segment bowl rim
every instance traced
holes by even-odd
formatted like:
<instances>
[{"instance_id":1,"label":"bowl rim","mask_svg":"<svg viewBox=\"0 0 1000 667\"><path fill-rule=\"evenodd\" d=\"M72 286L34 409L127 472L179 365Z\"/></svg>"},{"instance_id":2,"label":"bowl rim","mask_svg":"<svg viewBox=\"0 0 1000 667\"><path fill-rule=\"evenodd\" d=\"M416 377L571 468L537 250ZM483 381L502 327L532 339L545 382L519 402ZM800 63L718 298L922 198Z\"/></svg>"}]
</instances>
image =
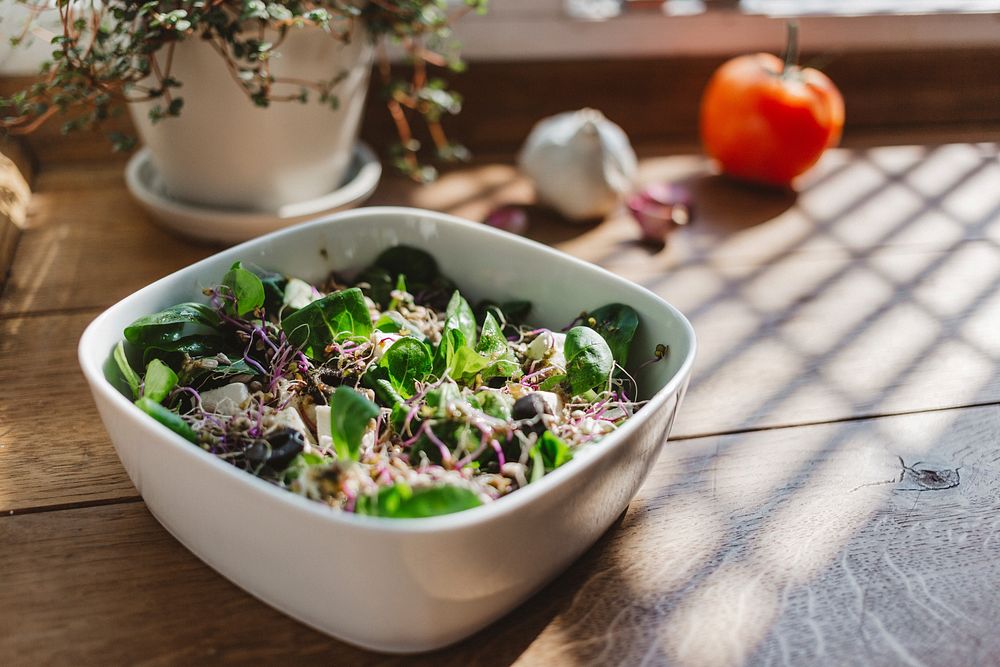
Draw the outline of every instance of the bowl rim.
<instances>
[{"instance_id":1,"label":"bowl rim","mask_svg":"<svg viewBox=\"0 0 1000 667\"><path fill-rule=\"evenodd\" d=\"M650 290L598 266L538 242L511 234L449 214L411 207L380 206L345 211L273 232L225 249L167 275L126 296L100 313L85 329L78 344L78 361L91 390L106 399L114 408L159 434L161 440L197 465L214 466L217 472L259 491L294 512L305 512L317 519L355 529L394 534L424 534L464 528L501 519L529 505L535 500L572 480L611 455L646 421L640 413L600 441L600 445L582 450L585 454L550 472L539 481L495 501L454 513L430 517L405 519L367 516L335 511L323 504L288 491L247 473L196 446L144 414L103 376L103 366L108 357L99 358L89 350L102 348L98 334L105 321L141 295L154 292L181 273L196 273L222 255L237 255L263 243L272 242L286 236L294 237L310 229L335 225L345 220L392 217L413 217L432 218L436 223L472 229L486 237L522 245L571 263L575 268L600 274L601 278L651 297L677 320L689 341L688 352L675 374L649 399L643 409L652 412L663 408L670 397L681 391L690 374L697 351L697 339L692 325L680 311Z\"/></svg>"}]
</instances>

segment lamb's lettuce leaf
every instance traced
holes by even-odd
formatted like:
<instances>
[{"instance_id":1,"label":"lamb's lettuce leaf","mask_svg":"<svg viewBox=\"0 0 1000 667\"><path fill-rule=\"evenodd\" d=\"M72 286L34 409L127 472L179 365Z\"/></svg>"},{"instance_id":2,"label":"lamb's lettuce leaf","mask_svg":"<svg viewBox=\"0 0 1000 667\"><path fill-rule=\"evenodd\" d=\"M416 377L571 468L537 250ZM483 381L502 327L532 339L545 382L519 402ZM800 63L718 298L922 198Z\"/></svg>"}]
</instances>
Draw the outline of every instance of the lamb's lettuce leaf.
<instances>
[{"instance_id":1,"label":"lamb's lettuce leaf","mask_svg":"<svg viewBox=\"0 0 1000 667\"><path fill-rule=\"evenodd\" d=\"M362 440L370 422L380 413L378 405L367 399L356 391L346 386L341 386L335 391L330 403L331 411L331 434L338 460L353 461L358 460Z\"/></svg>"},{"instance_id":2,"label":"lamb's lettuce leaf","mask_svg":"<svg viewBox=\"0 0 1000 667\"><path fill-rule=\"evenodd\" d=\"M355 507L355 512L364 515L397 518L422 518L453 513L478 506L483 504L475 493L465 488L447 485L415 490L405 483L401 482L394 485L380 489L377 494L360 496Z\"/></svg>"},{"instance_id":3,"label":"lamb's lettuce leaf","mask_svg":"<svg viewBox=\"0 0 1000 667\"><path fill-rule=\"evenodd\" d=\"M291 344L301 348L311 358L322 357L324 349L329 343L342 341L350 338L363 339L369 338L373 330L373 326L370 313L361 290L357 288L351 288L332 293L304 307L285 317L282 321L281 326Z\"/></svg>"},{"instance_id":4,"label":"lamb's lettuce leaf","mask_svg":"<svg viewBox=\"0 0 1000 667\"><path fill-rule=\"evenodd\" d=\"M566 360L566 373L573 395L581 395L590 390L607 384L614 367L614 358L610 348L604 338L593 329L585 326L578 326L571 329L567 334L564 345L564 353Z\"/></svg>"}]
</instances>

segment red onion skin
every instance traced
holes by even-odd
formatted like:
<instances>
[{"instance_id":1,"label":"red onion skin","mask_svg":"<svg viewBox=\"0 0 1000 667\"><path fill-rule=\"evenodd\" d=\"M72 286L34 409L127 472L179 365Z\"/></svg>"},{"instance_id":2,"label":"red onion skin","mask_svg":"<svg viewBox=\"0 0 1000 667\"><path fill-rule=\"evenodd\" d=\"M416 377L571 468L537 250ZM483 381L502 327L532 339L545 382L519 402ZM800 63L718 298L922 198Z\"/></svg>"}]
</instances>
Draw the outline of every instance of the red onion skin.
<instances>
[{"instance_id":1,"label":"red onion skin","mask_svg":"<svg viewBox=\"0 0 1000 667\"><path fill-rule=\"evenodd\" d=\"M510 205L506 205L498 208L489 213L483 221L486 225L517 235L524 235L529 227L527 212L521 207Z\"/></svg>"},{"instance_id":2,"label":"red onion skin","mask_svg":"<svg viewBox=\"0 0 1000 667\"><path fill-rule=\"evenodd\" d=\"M690 221L693 203L690 195L687 190L680 186L668 183L654 183L629 197L626 203L629 210L639 225L644 241L661 245L665 243L670 233L679 226L686 224Z\"/></svg>"}]
</instances>

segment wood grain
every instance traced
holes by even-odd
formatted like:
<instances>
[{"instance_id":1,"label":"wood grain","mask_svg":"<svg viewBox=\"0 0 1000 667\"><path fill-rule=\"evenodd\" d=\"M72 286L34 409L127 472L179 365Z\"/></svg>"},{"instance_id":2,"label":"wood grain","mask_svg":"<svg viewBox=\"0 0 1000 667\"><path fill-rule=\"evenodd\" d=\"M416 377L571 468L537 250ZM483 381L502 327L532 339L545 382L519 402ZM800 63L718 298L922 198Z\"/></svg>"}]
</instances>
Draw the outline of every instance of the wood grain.
<instances>
[{"instance_id":1,"label":"wood grain","mask_svg":"<svg viewBox=\"0 0 1000 667\"><path fill-rule=\"evenodd\" d=\"M0 307L0 315L98 307L109 305L155 279L211 254L211 248L192 245L156 227L129 197L122 180L123 162L83 164L68 170L50 169L39 172L28 213L28 227L14 263L10 280Z\"/></svg>"},{"instance_id":2,"label":"wood grain","mask_svg":"<svg viewBox=\"0 0 1000 667\"><path fill-rule=\"evenodd\" d=\"M998 409L994 407L815 426L671 444L605 549L593 551L551 595L570 600L523 655L523 664L541 664L560 659L582 664L764 665L773 664L905 664L960 665L994 664L1000 652L1000 640L990 629L998 622L998 528Z\"/></svg>"},{"instance_id":3,"label":"wood grain","mask_svg":"<svg viewBox=\"0 0 1000 667\"><path fill-rule=\"evenodd\" d=\"M591 664L756 665L779 664L988 664L1000 654L1000 637L992 630L1000 620L1000 450L995 435L1000 427L1000 408L986 407L700 439L669 444L624 518L568 572L512 614L457 646L413 660L374 655L331 641L261 604L201 564L157 525L140 503L0 518L0 566L6 581L0 589L0 662L13 665L29 655L34 663L67 664L89 661L159 664L218 662L293 664Z\"/></svg>"},{"instance_id":4,"label":"wood grain","mask_svg":"<svg viewBox=\"0 0 1000 667\"><path fill-rule=\"evenodd\" d=\"M996 296L1000 272L1000 167L995 143L930 147L915 146L832 152L802 185L801 194L747 188L713 175L701 157L677 156L642 161L644 180L685 182L695 195L695 223L677 234L663 251L639 244L637 226L623 213L596 225L571 227L533 209L535 225L530 233L538 239L606 267L657 292L691 318L699 337L699 354L688 398L674 431L682 436L1000 401L999 340L993 335L1000 313ZM531 202L531 188L507 165L484 165L444 179L414 194L414 203L479 220L498 203Z\"/></svg>"},{"instance_id":5,"label":"wood grain","mask_svg":"<svg viewBox=\"0 0 1000 667\"><path fill-rule=\"evenodd\" d=\"M56 315L0 320L0 384L9 388L0 405L0 515L75 504L134 498L138 495L125 473L106 434L76 360L76 344L84 328L97 313L91 312L74 315Z\"/></svg>"},{"instance_id":6,"label":"wood grain","mask_svg":"<svg viewBox=\"0 0 1000 667\"><path fill-rule=\"evenodd\" d=\"M1000 226L1000 169L994 144L834 152L795 202L788 193L765 193L733 185L709 174L701 158L680 156L645 160L645 178L687 180L697 195L696 223L675 236L661 252L635 243L636 226L620 214L598 225L578 227L555 221L551 215L533 208L533 236L607 267L660 293L690 317L699 336L699 355L688 396L674 430L675 438L1000 402ZM0 509L18 511L135 496L99 423L74 361L75 342L86 324L103 306L213 250L176 240L150 224L122 190L118 163L97 168L55 168L41 174L32 207L31 226L20 248L11 285L0 305L0 348L11 361L0 370L13 398L0 402L1 458L28 483L0 482ZM483 164L446 177L421 190L401 179L387 178L372 202L413 204L478 218L497 203L531 201L531 188L506 164ZM66 393L57 419L39 419L40 406ZM65 446L67 423L80 442ZM59 447L38 447L38 441L61 443Z\"/></svg>"},{"instance_id":7,"label":"wood grain","mask_svg":"<svg viewBox=\"0 0 1000 667\"><path fill-rule=\"evenodd\" d=\"M670 247L661 253L638 243L638 228L624 213L596 225L572 226L541 210L532 210L532 237L614 270L667 272L699 262L725 268L732 264L780 266L786 258L808 252L850 260L856 254L890 245L909 253L917 244L928 249L946 249L959 240L1000 240L996 223L1000 174L995 143L933 147L913 146L830 152L802 184L800 194L747 188L713 175L703 158L686 155L645 159L640 173L646 181L673 180L687 183L696 196L696 223L673 237ZM108 305L141 286L209 253L211 249L182 242L150 225L150 218L129 199L121 180L121 162L53 167L40 175L29 215L31 232L22 247L8 293L0 305L0 313L36 312L69 306L92 307ZM510 164L488 163L458 170L423 189L398 176L387 175L369 204L415 205L479 220L499 204L532 202L532 189ZM111 250L116 261L102 271L88 271L82 266L86 259Z\"/></svg>"}]
</instances>

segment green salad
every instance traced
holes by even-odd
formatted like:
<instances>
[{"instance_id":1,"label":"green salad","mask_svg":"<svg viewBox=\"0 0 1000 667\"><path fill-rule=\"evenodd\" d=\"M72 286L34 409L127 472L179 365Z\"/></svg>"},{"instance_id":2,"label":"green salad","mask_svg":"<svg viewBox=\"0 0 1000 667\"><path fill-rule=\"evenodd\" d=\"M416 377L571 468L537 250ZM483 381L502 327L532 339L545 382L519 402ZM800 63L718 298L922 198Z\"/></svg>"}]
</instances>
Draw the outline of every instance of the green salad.
<instances>
[{"instance_id":1,"label":"green salad","mask_svg":"<svg viewBox=\"0 0 1000 667\"><path fill-rule=\"evenodd\" d=\"M205 295L208 302L183 302L129 324L113 356L136 406L197 446L266 481L343 511L386 517L423 517L455 512L488 503L536 481L571 460L579 448L612 433L642 405L635 398L635 383L624 369L640 318L629 305L614 303L586 311L559 331L527 325L533 307L527 301L479 302L474 309L428 253L403 245L385 250L372 265L349 279L334 273L319 285L235 263ZM661 345L649 362L663 358L667 349Z\"/></svg>"}]
</instances>

